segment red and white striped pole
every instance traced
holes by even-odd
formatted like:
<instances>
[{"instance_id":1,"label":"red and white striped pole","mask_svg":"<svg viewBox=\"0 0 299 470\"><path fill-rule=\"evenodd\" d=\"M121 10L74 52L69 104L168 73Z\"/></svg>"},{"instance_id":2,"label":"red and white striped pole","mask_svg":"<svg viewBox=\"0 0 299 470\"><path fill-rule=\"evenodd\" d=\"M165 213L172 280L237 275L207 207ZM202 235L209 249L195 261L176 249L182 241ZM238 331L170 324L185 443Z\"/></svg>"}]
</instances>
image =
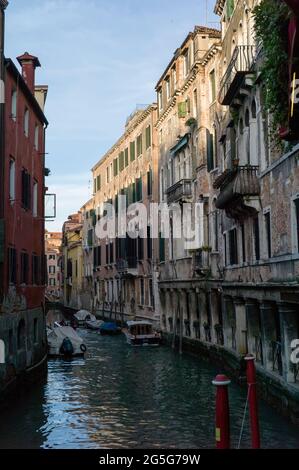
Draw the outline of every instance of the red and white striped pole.
<instances>
[{"instance_id":1,"label":"red and white striped pole","mask_svg":"<svg viewBox=\"0 0 299 470\"><path fill-rule=\"evenodd\" d=\"M228 385L232 382L224 375L218 375L212 383L217 387L216 398L216 449L230 449L230 423L229 408Z\"/></svg>"},{"instance_id":2,"label":"red and white striped pole","mask_svg":"<svg viewBox=\"0 0 299 470\"><path fill-rule=\"evenodd\" d=\"M256 380L255 357L249 354L244 358L247 363L247 375L248 393L248 397L250 416L251 429L252 449L260 449L260 431L259 427L258 404L257 397Z\"/></svg>"}]
</instances>

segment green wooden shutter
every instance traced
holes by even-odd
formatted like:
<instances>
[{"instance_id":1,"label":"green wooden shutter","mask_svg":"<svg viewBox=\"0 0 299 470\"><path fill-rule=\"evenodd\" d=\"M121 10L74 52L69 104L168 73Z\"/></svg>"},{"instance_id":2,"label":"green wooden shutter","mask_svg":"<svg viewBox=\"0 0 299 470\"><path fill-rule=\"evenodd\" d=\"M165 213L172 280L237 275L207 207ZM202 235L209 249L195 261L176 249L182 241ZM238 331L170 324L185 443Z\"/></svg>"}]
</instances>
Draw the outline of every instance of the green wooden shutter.
<instances>
[{"instance_id":1,"label":"green wooden shutter","mask_svg":"<svg viewBox=\"0 0 299 470\"><path fill-rule=\"evenodd\" d=\"M146 149L148 149L151 145L151 126L148 126L146 129Z\"/></svg>"},{"instance_id":2,"label":"green wooden shutter","mask_svg":"<svg viewBox=\"0 0 299 470\"><path fill-rule=\"evenodd\" d=\"M135 160L135 142L136 141L130 143L130 158L131 162Z\"/></svg>"},{"instance_id":3,"label":"green wooden shutter","mask_svg":"<svg viewBox=\"0 0 299 470\"><path fill-rule=\"evenodd\" d=\"M234 9L234 0L227 0L227 18L230 19L233 13Z\"/></svg>"},{"instance_id":4,"label":"green wooden shutter","mask_svg":"<svg viewBox=\"0 0 299 470\"><path fill-rule=\"evenodd\" d=\"M127 147L125 150L125 167L127 167L129 163L129 151Z\"/></svg>"},{"instance_id":5,"label":"green wooden shutter","mask_svg":"<svg viewBox=\"0 0 299 470\"><path fill-rule=\"evenodd\" d=\"M182 102L178 104L178 114L179 118L185 118L187 114L187 104L186 102Z\"/></svg>"},{"instance_id":6,"label":"green wooden shutter","mask_svg":"<svg viewBox=\"0 0 299 470\"><path fill-rule=\"evenodd\" d=\"M119 172L122 172L124 168L124 152L122 151L119 155Z\"/></svg>"},{"instance_id":7,"label":"green wooden shutter","mask_svg":"<svg viewBox=\"0 0 299 470\"><path fill-rule=\"evenodd\" d=\"M214 148L213 135L209 132L208 128L206 132L207 148L207 166L208 172L209 172L214 169Z\"/></svg>"},{"instance_id":8,"label":"green wooden shutter","mask_svg":"<svg viewBox=\"0 0 299 470\"><path fill-rule=\"evenodd\" d=\"M114 176L117 176L118 174L118 158L115 158L114 161Z\"/></svg>"},{"instance_id":9,"label":"green wooden shutter","mask_svg":"<svg viewBox=\"0 0 299 470\"><path fill-rule=\"evenodd\" d=\"M163 235L160 232L159 237L159 256L160 262L165 262L165 238L161 236Z\"/></svg>"},{"instance_id":10,"label":"green wooden shutter","mask_svg":"<svg viewBox=\"0 0 299 470\"><path fill-rule=\"evenodd\" d=\"M97 178L97 191L100 191L101 187L101 175L98 175Z\"/></svg>"}]
</instances>

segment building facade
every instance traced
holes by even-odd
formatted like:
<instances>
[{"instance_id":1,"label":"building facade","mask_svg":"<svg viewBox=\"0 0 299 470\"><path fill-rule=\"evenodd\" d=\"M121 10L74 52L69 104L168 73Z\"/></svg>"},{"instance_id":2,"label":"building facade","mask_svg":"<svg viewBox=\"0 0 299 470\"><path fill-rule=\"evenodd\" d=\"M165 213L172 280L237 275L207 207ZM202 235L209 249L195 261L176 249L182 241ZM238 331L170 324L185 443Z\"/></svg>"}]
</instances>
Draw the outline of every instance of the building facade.
<instances>
[{"instance_id":1,"label":"building facade","mask_svg":"<svg viewBox=\"0 0 299 470\"><path fill-rule=\"evenodd\" d=\"M61 251L62 239L62 232L50 232L46 231L45 236L45 251L47 262L47 281L46 294L49 300L61 300L62 295L61 282L61 277L62 275L61 271L62 255Z\"/></svg>"},{"instance_id":2,"label":"building facade","mask_svg":"<svg viewBox=\"0 0 299 470\"><path fill-rule=\"evenodd\" d=\"M94 311L95 306L94 301L96 288L94 284L94 260L96 252L93 248L95 221L94 198L91 198L81 209L80 211L82 215L82 247L83 253L82 284L81 307L88 311Z\"/></svg>"},{"instance_id":3,"label":"building facade","mask_svg":"<svg viewBox=\"0 0 299 470\"><path fill-rule=\"evenodd\" d=\"M210 246L212 219L214 217L212 205L211 177L209 171L213 170L214 161L216 109L216 76L218 72L218 62L221 49L220 32L214 29L197 26L187 37L176 53L157 85L159 115L156 126L159 139L159 163L160 203L166 203L170 209L170 235L164 239L162 227L160 241L159 287L159 295L161 307L161 325L163 330L171 336L174 343L179 337L181 349L183 338L196 339L214 337L211 316L218 316L220 275L217 268L218 254L216 241ZM194 244L187 243L191 224L198 237ZM191 210L191 220L186 222L184 210L189 206ZM177 234L175 227L179 226L180 230Z\"/></svg>"},{"instance_id":4,"label":"building facade","mask_svg":"<svg viewBox=\"0 0 299 470\"><path fill-rule=\"evenodd\" d=\"M158 189L157 175L158 170L157 147L155 125L157 114L156 104L139 108L128 118L124 134L93 169L94 191L94 227L98 225L108 213L110 209L105 210L103 203L111 203L115 212L117 225L124 210L126 225L132 216L126 216L126 209L137 203L143 204L148 215L146 226L139 234L133 229L133 238L125 233L121 235L118 229L112 237L98 237L95 230L93 239L94 253L94 284L95 292L94 305L96 310L105 312L117 318L124 316L128 318L149 318L157 321L155 314L154 292L157 272L156 263L158 240L151 240L149 225L150 204L157 201ZM119 196L124 197L126 201L123 207Z\"/></svg>"},{"instance_id":5,"label":"building facade","mask_svg":"<svg viewBox=\"0 0 299 470\"><path fill-rule=\"evenodd\" d=\"M83 278L83 262L82 239L82 219L81 212L77 212L79 213L70 215L68 219L63 226L62 249L62 264L63 300L64 306L76 310L81 310L81 302Z\"/></svg>"},{"instance_id":6,"label":"building facade","mask_svg":"<svg viewBox=\"0 0 299 470\"><path fill-rule=\"evenodd\" d=\"M3 166L1 176L1 191L4 196L1 202L1 260L0 280L1 296L0 335L5 345L5 354L6 364L0 366L0 392L7 390L9 386L15 384L20 375L39 370L46 362L45 311L44 297L45 291L44 209L45 186L44 182L45 130L48 124L44 111L45 100L37 101L35 82L35 70L40 64L37 58L26 53L17 58L23 72L21 74L11 59L5 59L4 67L5 101L2 143Z\"/></svg>"}]
</instances>

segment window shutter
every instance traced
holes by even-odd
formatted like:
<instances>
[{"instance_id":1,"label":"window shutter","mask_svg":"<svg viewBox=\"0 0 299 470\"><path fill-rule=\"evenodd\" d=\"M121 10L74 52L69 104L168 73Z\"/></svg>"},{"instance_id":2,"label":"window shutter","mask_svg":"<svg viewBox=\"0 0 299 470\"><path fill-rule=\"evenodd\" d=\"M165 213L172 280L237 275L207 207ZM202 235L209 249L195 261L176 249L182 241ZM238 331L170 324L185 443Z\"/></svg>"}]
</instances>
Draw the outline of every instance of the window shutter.
<instances>
[{"instance_id":1,"label":"window shutter","mask_svg":"<svg viewBox=\"0 0 299 470\"><path fill-rule=\"evenodd\" d=\"M127 167L129 163L129 150L127 147L125 150L125 167Z\"/></svg>"},{"instance_id":2,"label":"window shutter","mask_svg":"<svg viewBox=\"0 0 299 470\"><path fill-rule=\"evenodd\" d=\"M130 158L131 162L135 160L135 142L136 141L130 143Z\"/></svg>"},{"instance_id":3,"label":"window shutter","mask_svg":"<svg viewBox=\"0 0 299 470\"><path fill-rule=\"evenodd\" d=\"M227 0L227 18L230 19L233 13L234 9L234 0Z\"/></svg>"},{"instance_id":4,"label":"window shutter","mask_svg":"<svg viewBox=\"0 0 299 470\"><path fill-rule=\"evenodd\" d=\"M147 182L148 196L152 195L152 170L150 170L147 174Z\"/></svg>"},{"instance_id":5,"label":"window shutter","mask_svg":"<svg viewBox=\"0 0 299 470\"><path fill-rule=\"evenodd\" d=\"M187 106L186 102L182 102L178 104L178 114L179 118L185 118L187 114Z\"/></svg>"},{"instance_id":6,"label":"window shutter","mask_svg":"<svg viewBox=\"0 0 299 470\"><path fill-rule=\"evenodd\" d=\"M165 240L161 233L159 235L159 254L160 262L164 262L165 260Z\"/></svg>"},{"instance_id":7,"label":"window shutter","mask_svg":"<svg viewBox=\"0 0 299 470\"><path fill-rule=\"evenodd\" d=\"M213 135L209 132L208 128L206 132L207 148L207 166L208 172L209 172L214 169L214 148Z\"/></svg>"},{"instance_id":8,"label":"window shutter","mask_svg":"<svg viewBox=\"0 0 299 470\"><path fill-rule=\"evenodd\" d=\"M122 151L119 155L119 172L123 171L124 167L124 152Z\"/></svg>"}]
</instances>

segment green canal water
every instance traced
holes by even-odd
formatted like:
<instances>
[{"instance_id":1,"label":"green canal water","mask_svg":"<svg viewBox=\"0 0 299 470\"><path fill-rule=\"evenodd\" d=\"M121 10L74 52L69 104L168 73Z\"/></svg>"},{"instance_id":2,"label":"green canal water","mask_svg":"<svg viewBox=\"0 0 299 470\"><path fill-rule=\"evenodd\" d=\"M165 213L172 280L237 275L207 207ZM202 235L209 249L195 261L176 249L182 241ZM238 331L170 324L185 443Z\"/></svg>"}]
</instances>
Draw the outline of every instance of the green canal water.
<instances>
[{"instance_id":1,"label":"green canal water","mask_svg":"<svg viewBox=\"0 0 299 470\"><path fill-rule=\"evenodd\" d=\"M78 330L89 348L85 359L77 359L69 362L57 360L50 361L47 380L12 402L1 412L0 427L0 448L26 448L67 449L148 448L214 448L214 420L215 390L211 383L219 369L188 355L180 356L167 347L135 349L127 345L124 336L114 337L102 337L93 331ZM299 429L289 423L264 403L260 403L262 445L266 448L299 448ZM247 393L232 383L230 390L232 447L237 447ZM250 447L247 418L241 447Z\"/></svg>"}]
</instances>

